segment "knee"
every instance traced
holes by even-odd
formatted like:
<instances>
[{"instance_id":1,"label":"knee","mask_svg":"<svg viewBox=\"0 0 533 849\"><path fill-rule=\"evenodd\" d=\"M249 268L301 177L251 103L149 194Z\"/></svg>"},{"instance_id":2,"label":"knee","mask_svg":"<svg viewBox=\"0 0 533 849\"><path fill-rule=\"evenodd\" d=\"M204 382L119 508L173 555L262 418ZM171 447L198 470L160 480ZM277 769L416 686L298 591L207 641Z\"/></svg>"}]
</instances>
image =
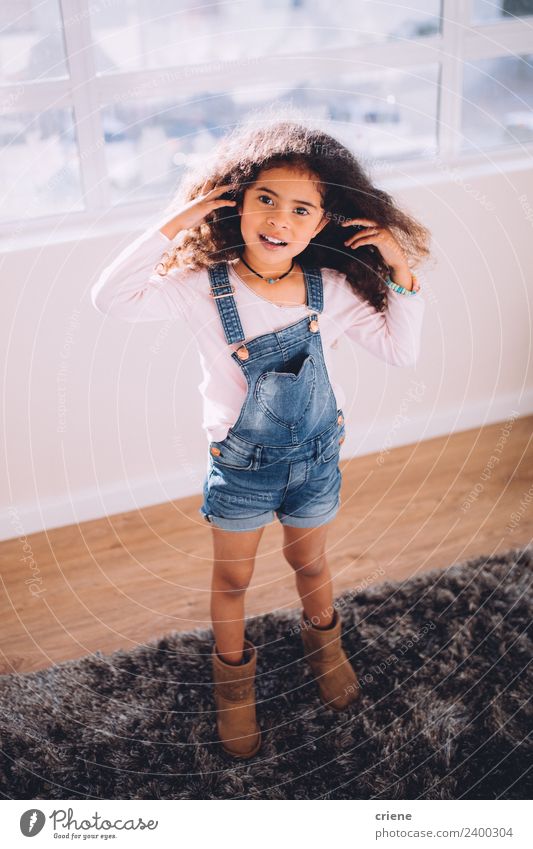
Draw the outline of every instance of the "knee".
<instances>
[{"instance_id":1,"label":"knee","mask_svg":"<svg viewBox=\"0 0 533 849\"><path fill-rule=\"evenodd\" d=\"M221 593L226 596L235 597L242 596L246 591L250 583L243 580L232 579L230 580L226 580L215 583L213 588L215 592Z\"/></svg>"},{"instance_id":2,"label":"knee","mask_svg":"<svg viewBox=\"0 0 533 849\"><path fill-rule=\"evenodd\" d=\"M236 596L243 595L248 588L253 574L253 565L249 567L237 566L234 565L231 569L226 568L222 569L215 566L213 580L213 589L219 592L232 596Z\"/></svg>"},{"instance_id":3,"label":"knee","mask_svg":"<svg viewBox=\"0 0 533 849\"><path fill-rule=\"evenodd\" d=\"M313 558L314 559L298 556L285 554L288 561L294 571L298 575L306 577L312 577L320 575L324 571L326 564L325 553Z\"/></svg>"}]
</instances>

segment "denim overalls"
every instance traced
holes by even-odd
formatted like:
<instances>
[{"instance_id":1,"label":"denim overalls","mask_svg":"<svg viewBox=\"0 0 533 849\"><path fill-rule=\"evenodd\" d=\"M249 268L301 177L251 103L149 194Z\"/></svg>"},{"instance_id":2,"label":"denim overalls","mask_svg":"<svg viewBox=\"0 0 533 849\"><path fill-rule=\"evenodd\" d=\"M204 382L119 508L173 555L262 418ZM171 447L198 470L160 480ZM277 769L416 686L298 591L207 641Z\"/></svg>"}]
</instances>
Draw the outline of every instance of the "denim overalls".
<instances>
[{"instance_id":1,"label":"denim overalls","mask_svg":"<svg viewBox=\"0 0 533 849\"><path fill-rule=\"evenodd\" d=\"M243 342L231 355L246 377L248 390L238 418L223 440L209 443L207 476L203 488L204 503L198 510L207 521L222 529L240 531L257 529L273 521L275 512L281 523L297 527L315 527L330 521L337 512L340 505L341 474L338 465L340 447L345 435L344 416L336 401L328 376L318 324L318 314L323 310L323 288L320 268L303 268L306 288L306 305L312 314L276 332L264 334L246 341L229 279L226 261L208 269L212 296L215 300L228 344Z\"/></svg>"}]
</instances>

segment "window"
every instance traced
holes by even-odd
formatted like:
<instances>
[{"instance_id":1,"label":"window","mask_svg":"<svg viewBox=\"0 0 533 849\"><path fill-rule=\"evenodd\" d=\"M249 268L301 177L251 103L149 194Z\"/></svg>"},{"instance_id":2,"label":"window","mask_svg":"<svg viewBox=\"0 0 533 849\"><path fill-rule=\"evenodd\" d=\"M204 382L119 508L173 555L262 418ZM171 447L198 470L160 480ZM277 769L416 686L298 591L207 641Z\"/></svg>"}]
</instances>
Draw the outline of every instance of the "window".
<instances>
[{"instance_id":1,"label":"window","mask_svg":"<svg viewBox=\"0 0 533 849\"><path fill-rule=\"evenodd\" d=\"M97 73L112 73L175 66L179 54L179 65L192 66L204 63L229 61L254 57L275 56L334 48L355 47L364 44L411 38L438 32L440 24L440 0L412 0L409 8L385 2L355 2L351 0L337 0L333 4L320 0L248 0L244 2L178 3L174 0L127 0L117 5L96 4L90 20L93 36L100 49L97 64Z\"/></svg>"},{"instance_id":2,"label":"window","mask_svg":"<svg viewBox=\"0 0 533 849\"><path fill-rule=\"evenodd\" d=\"M3 150L0 168L2 192L1 214L4 219L28 219L71 210L84 210L82 193L80 164L72 111L68 109L50 109L40 112L16 112L0 116L0 146Z\"/></svg>"},{"instance_id":3,"label":"window","mask_svg":"<svg viewBox=\"0 0 533 849\"><path fill-rule=\"evenodd\" d=\"M379 167L402 161L417 168L435 154L445 160L487 149L518 150L533 141L532 28L533 0L464 0L410 0L409 4L362 0L213 0L205 4L181 0L4 0L0 8L0 136L3 201L0 210L0 227L9 234L43 222L97 219L113 207L125 213L167 203L185 169L211 150L218 138L259 104L277 102L302 107L357 154Z\"/></svg>"},{"instance_id":4,"label":"window","mask_svg":"<svg viewBox=\"0 0 533 849\"><path fill-rule=\"evenodd\" d=\"M45 78L50 79L68 78L68 73L61 15L57 0L40 0L40 2L20 2L20 0L3 0L0 10L0 58L2 73L2 82L34 81Z\"/></svg>"},{"instance_id":5,"label":"window","mask_svg":"<svg viewBox=\"0 0 533 849\"><path fill-rule=\"evenodd\" d=\"M495 2L495 0L474 0L473 5L473 22L477 24L505 20L510 20L514 18L526 17L533 14L533 0L500 0L500 2Z\"/></svg>"},{"instance_id":6,"label":"window","mask_svg":"<svg viewBox=\"0 0 533 849\"><path fill-rule=\"evenodd\" d=\"M103 109L101 117L105 142L106 169L111 189L112 203L125 203L171 193L182 172L211 150L216 139L245 116L248 110L263 98L271 98L273 86L264 84L262 89L242 86L238 89L162 100L149 99L124 101ZM384 161L417 156L435 146L438 69L436 65L339 75L323 72L318 80L301 75L275 89L276 101L306 108L306 113L335 123L335 136L364 157Z\"/></svg>"},{"instance_id":7,"label":"window","mask_svg":"<svg viewBox=\"0 0 533 849\"><path fill-rule=\"evenodd\" d=\"M509 56L479 60L465 67L462 106L462 149L494 148L503 144L533 142L533 54L518 56Z\"/></svg>"}]
</instances>

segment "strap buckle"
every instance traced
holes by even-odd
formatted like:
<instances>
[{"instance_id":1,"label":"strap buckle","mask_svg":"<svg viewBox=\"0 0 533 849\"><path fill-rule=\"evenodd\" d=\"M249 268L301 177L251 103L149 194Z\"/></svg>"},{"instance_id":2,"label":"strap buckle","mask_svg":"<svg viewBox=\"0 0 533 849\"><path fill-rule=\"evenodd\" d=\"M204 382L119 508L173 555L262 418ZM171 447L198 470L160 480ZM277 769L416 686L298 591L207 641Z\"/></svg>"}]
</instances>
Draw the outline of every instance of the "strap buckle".
<instances>
[{"instance_id":1,"label":"strap buckle","mask_svg":"<svg viewBox=\"0 0 533 849\"><path fill-rule=\"evenodd\" d=\"M232 291L222 294L217 294L213 292L213 289L222 288L227 288L227 284L212 285L209 293L212 298L217 299L232 296L235 292L235 288L233 284L229 284Z\"/></svg>"}]
</instances>

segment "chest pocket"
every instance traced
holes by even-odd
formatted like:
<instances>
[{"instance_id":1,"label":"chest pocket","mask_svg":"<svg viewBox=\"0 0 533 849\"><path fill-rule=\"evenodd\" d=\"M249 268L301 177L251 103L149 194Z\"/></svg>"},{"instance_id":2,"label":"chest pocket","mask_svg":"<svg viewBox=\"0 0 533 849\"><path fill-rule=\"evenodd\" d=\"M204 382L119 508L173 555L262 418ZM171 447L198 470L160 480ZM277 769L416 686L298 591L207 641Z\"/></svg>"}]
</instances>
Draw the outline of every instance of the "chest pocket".
<instances>
[{"instance_id":1,"label":"chest pocket","mask_svg":"<svg viewBox=\"0 0 533 849\"><path fill-rule=\"evenodd\" d=\"M287 426L293 426L303 419L312 400L316 382L316 365L312 354L306 356L297 373L269 371L262 374L257 380L254 392L258 404L269 417L278 423Z\"/></svg>"}]
</instances>

